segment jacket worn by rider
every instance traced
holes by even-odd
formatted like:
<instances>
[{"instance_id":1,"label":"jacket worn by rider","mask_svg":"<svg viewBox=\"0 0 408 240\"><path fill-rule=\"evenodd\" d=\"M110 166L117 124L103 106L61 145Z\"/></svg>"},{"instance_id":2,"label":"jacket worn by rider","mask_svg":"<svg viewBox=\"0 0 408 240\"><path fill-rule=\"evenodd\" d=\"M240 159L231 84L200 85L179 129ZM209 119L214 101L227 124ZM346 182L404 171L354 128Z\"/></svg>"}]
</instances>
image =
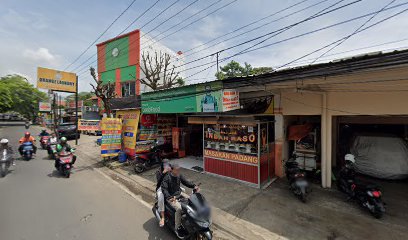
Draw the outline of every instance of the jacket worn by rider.
<instances>
[{"instance_id":1,"label":"jacket worn by rider","mask_svg":"<svg viewBox=\"0 0 408 240\"><path fill-rule=\"evenodd\" d=\"M184 185L189 188L193 188L197 185L189 181L182 175L178 176L174 176L170 173L171 174L165 174L161 184L161 188L164 195L165 199L167 199L178 196L181 194L180 183Z\"/></svg>"},{"instance_id":2,"label":"jacket worn by rider","mask_svg":"<svg viewBox=\"0 0 408 240\"><path fill-rule=\"evenodd\" d=\"M34 144L35 140L36 139L32 136L28 137L30 138L22 137L19 141L20 144L27 142L30 142Z\"/></svg>"},{"instance_id":3,"label":"jacket worn by rider","mask_svg":"<svg viewBox=\"0 0 408 240\"><path fill-rule=\"evenodd\" d=\"M67 152L71 152L72 150L71 146L68 144L63 145L59 144L57 144L55 152L59 153L63 151Z\"/></svg>"}]
</instances>

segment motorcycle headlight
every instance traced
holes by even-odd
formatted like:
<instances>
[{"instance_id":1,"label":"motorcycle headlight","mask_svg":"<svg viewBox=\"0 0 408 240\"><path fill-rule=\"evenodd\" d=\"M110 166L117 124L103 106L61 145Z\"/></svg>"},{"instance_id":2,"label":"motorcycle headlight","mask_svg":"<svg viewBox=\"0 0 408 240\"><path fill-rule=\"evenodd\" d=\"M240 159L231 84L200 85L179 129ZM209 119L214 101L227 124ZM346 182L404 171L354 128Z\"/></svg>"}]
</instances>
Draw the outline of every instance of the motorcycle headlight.
<instances>
[{"instance_id":1,"label":"motorcycle headlight","mask_svg":"<svg viewBox=\"0 0 408 240\"><path fill-rule=\"evenodd\" d=\"M210 222L197 220L196 222L199 227L204 228L209 228L211 224Z\"/></svg>"}]
</instances>

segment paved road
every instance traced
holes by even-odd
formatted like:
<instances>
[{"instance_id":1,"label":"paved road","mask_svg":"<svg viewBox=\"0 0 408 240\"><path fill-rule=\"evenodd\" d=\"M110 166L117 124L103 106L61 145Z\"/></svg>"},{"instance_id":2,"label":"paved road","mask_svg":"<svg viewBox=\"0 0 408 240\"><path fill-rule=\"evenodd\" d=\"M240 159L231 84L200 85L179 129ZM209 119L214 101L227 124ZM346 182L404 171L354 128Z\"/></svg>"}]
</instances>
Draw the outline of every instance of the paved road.
<instances>
[{"instance_id":1,"label":"paved road","mask_svg":"<svg viewBox=\"0 0 408 240\"><path fill-rule=\"evenodd\" d=\"M128 194L103 175L87 166L79 159L76 168L69 179L60 177L53 167L53 162L46 157L46 151L38 149L36 158L28 162L24 161L16 161L17 164L7 176L0 180L0 240L38 240L65 239L107 240L118 239L122 240L131 239L174 239L173 235L166 229L160 229L153 217L150 209ZM6 137L14 144L13 149L17 148L18 137L26 131L23 126L0 127L0 137ZM35 133L39 133L35 129L30 128Z\"/></svg>"}]
</instances>

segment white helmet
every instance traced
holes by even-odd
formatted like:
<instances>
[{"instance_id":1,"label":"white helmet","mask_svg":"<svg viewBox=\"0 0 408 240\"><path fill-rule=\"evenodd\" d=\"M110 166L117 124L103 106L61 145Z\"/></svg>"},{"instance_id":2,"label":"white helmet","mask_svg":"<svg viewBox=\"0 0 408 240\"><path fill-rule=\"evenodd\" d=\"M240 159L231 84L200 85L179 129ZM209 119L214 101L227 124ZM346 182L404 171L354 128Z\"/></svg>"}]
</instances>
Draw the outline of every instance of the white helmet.
<instances>
[{"instance_id":1,"label":"white helmet","mask_svg":"<svg viewBox=\"0 0 408 240\"><path fill-rule=\"evenodd\" d=\"M354 165L355 161L355 156L352 154L346 154L345 157L345 161L349 161L353 163Z\"/></svg>"},{"instance_id":2,"label":"white helmet","mask_svg":"<svg viewBox=\"0 0 408 240\"><path fill-rule=\"evenodd\" d=\"M5 138L3 138L2 140L1 138L0 144L8 144L9 140Z\"/></svg>"}]
</instances>

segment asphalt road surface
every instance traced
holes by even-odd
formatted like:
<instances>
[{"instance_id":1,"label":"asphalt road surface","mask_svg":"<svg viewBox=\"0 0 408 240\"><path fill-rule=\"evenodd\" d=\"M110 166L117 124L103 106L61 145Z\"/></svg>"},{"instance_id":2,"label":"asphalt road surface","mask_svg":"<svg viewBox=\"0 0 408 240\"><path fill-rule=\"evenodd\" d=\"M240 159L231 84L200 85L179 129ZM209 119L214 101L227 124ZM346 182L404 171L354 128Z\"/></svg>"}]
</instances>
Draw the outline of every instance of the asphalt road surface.
<instances>
[{"instance_id":1,"label":"asphalt road surface","mask_svg":"<svg viewBox=\"0 0 408 240\"><path fill-rule=\"evenodd\" d=\"M98 172L93 170L79 159L69 179L61 177L55 169L52 160L48 160L46 151L39 148L34 160L28 161L16 160L16 166L10 168L11 172L4 178L0 178L0 240L41 240L62 239L107 240L170 239L175 239L169 230L159 228L158 224L154 219L150 208L122 190L119 186ZM2 126L0 130L0 138L7 137L16 152L18 147L18 140L26 130L23 126ZM38 134L39 128L30 127L32 134Z\"/></svg>"}]
</instances>

